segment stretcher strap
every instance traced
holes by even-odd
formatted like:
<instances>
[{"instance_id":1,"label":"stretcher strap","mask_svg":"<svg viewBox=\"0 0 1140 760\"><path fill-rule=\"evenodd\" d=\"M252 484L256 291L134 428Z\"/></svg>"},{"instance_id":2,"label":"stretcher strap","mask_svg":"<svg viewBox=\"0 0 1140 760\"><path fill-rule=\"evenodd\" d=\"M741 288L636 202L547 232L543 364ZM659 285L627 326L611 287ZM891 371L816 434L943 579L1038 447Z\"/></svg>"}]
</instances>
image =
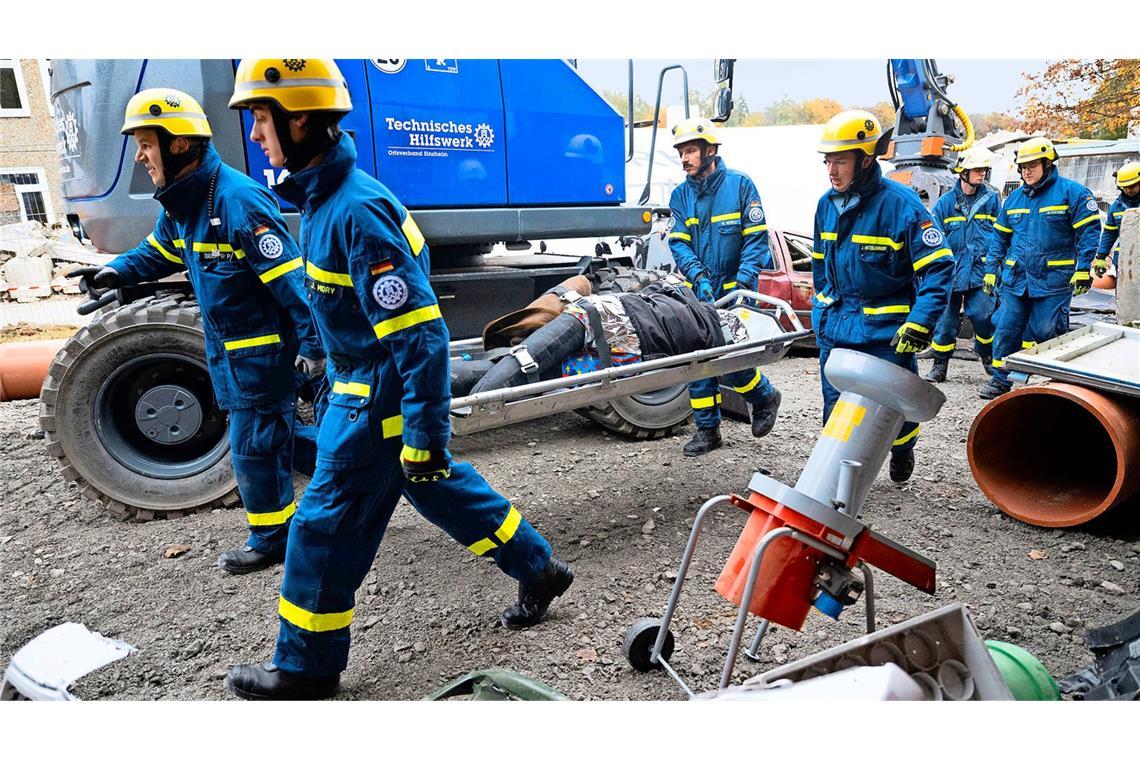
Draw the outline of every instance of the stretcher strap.
<instances>
[{"instance_id":1,"label":"stretcher strap","mask_svg":"<svg viewBox=\"0 0 1140 760\"><path fill-rule=\"evenodd\" d=\"M583 300L579 305L586 313L590 322L591 330L594 336L595 348L604 367L609 368L613 366L612 358L606 335L603 328L600 316L595 306L587 300Z\"/></svg>"}]
</instances>

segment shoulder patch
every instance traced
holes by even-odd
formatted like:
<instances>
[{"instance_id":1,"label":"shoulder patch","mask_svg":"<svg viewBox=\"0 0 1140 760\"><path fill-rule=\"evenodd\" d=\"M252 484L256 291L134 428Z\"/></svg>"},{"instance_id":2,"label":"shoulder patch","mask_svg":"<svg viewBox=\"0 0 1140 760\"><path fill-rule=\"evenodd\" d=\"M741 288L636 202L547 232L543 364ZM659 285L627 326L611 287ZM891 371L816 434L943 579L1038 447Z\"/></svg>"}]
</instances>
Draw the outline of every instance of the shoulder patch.
<instances>
[{"instance_id":1,"label":"shoulder patch","mask_svg":"<svg viewBox=\"0 0 1140 760\"><path fill-rule=\"evenodd\" d=\"M397 275L388 275L378 279L372 286L372 296L379 306L386 309L395 309L404 305L407 301L409 293L407 283Z\"/></svg>"},{"instance_id":2,"label":"shoulder patch","mask_svg":"<svg viewBox=\"0 0 1140 760\"><path fill-rule=\"evenodd\" d=\"M922 234L922 242L928 246L933 247L942 243L943 239L943 235L941 231L931 226L924 230Z\"/></svg>"},{"instance_id":3,"label":"shoulder patch","mask_svg":"<svg viewBox=\"0 0 1140 760\"><path fill-rule=\"evenodd\" d=\"M1086 204L1086 208L1090 211L1098 211L1098 204L1094 198L1089 198Z\"/></svg>"},{"instance_id":4,"label":"shoulder patch","mask_svg":"<svg viewBox=\"0 0 1140 760\"><path fill-rule=\"evenodd\" d=\"M258 248L261 255L268 259L276 259L283 253L284 247L280 238L275 234L265 234L258 239Z\"/></svg>"},{"instance_id":5,"label":"shoulder patch","mask_svg":"<svg viewBox=\"0 0 1140 760\"><path fill-rule=\"evenodd\" d=\"M762 209L758 204L754 203L748 212L748 217L751 222L756 223L763 221L764 217L764 213Z\"/></svg>"},{"instance_id":6,"label":"shoulder patch","mask_svg":"<svg viewBox=\"0 0 1140 760\"><path fill-rule=\"evenodd\" d=\"M268 232L270 228L268 226L262 225L254 229L253 233L255 236L259 236Z\"/></svg>"}]
</instances>

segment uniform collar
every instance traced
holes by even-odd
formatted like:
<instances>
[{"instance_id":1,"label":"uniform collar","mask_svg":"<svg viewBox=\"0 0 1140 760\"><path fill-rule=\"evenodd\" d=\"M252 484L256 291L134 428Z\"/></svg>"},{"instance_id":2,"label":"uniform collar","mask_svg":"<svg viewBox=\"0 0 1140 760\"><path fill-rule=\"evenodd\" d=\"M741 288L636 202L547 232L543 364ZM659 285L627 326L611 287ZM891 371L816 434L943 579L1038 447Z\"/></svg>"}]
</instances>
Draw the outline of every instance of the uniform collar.
<instances>
[{"instance_id":1,"label":"uniform collar","mask_svg":"<svg viewBox=\"0 0 1140 760\"><path fill-rule=\"evenodd\" d=\"M867 172L861 177L858 185L854 185L844 192L838 192L833 188L828 191L827 196L840 213L856 206L864 202L877 193L882 186L883 178L879 162L875 161Z\"/></svg>"},{"instance_id":2,"label":"uniform collar","mask_svg":"<svg viewBox=\"0 0 1140 760\"><path fill-rule=\"evenodd\" d=\"M1028 198L1033 198L1043 193L1057 181L1058 172L1056 166L1050 168L1048 175L1041 182L1033 187L1023 183L1023 188Z\"/></svg>"},{"instance_id":3,"label":"uniform collar","mask_svg":"<svg viewBox=\"0 0 1140 760\"><path fill-rule=\"evenodd\" d=\"M1129 208L1134 208L1140 205L1140 194L1131 198L1125 195L1122 191L1118 196L1118 200L1124 205Z\"/></svg>"},{"instance_id":4,"label":"uniform collar","mask_svg":"<svg viewBox=\"0 0 1140 760\"><path fill-rule=\"evenodd\" d=\"M960 180L955 182L954 191L959 208L971 208L988 197L992 190L985 184L980 185L977 190L973 195L968 195L962 190Z\"/></svg>"},{"instance_id":5,"label":"uniform collar","mask_svg":"<svg viewBox=\"0 0 1140 760\"><path fill-rule=\"evenodd\" d=\"M288 176L274 187L275 192L293 205L310 212L321 205L344 181L356 168L357 153L353 139L346 133L342 133L338 142L328 150L319 164Z\"/></svg>"},{"instance_id":6,"label":"uniform collar","mask_svg":"<svg viewBox=\"0 0 1140 760\"><path fill-rule=\"evenodd\" d=\"M718 155L713 158L715 165L714 170L708 175L701 178L687 177L686 181L690 183L698 195L709 194L714 193L719 187L723 180L726 173L726 167L722 158Z\"/></svg>"},{"instance_id":7,"label":"uniform collar","mask_svg":"<svg viewBox=\"0 0 1140 760\"><path fill-rule=\"evenodd\" d=\"M222 163L211 141L205 147L198 167L186 176L157 190L154 196L171 216L181 221L186 221L205 205L211 179Z\"/></svg>"}]
</instances>

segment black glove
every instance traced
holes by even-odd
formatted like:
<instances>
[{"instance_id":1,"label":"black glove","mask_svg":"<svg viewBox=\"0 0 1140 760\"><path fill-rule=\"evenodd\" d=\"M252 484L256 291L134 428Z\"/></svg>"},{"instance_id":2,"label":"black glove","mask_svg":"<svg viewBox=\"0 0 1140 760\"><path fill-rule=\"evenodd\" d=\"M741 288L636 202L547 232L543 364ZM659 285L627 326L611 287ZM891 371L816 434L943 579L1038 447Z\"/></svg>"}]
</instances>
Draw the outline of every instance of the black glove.
<instances>
[{"instance_id":1,"label":"black glove","mask_svg":"<svg viewBox=\"0 0 1140 760\"><path fill-rule=\"evenodd\" d=\"M98 267L94 266L78 267L65 275L69 278L81 277L80 286L81 291L87 294L94 300L108 290L122 285L122 278L118 271L111 267L107 266Z\"/></svg>"},{"instance_id":2,"label":"black glove","mask_svg":"<svg viewBox=\"0 0 1140 760\"><path fill-rule=\"evenodd\" d=\"M324 375L326 368L326 360L324 357L314 358L298 355L295 361L295 370L310 379Z\"/></svg>"},{"instance_id":3,"label":"black glove","mask_svg":"<svg viewBox=\"0 0 1140 760\"><path fill-rule=\"evenodd\" d=\"M922 351L932 343L932 336L929 329L916 323L907 322L898 329L891 343L897 354L914 353Z\"/></svg>"},{"instance_id":4,"label":"black glove","mask_svg":"<svg viewBox=\"0 0 1140 760\"><path fill-rule=\"evenodd\" d=\"M435 482L450 477L450 458L446 449L440 450L425 450L417 449L404 445L401 454L401 463L406 479L412 483L418 483Z\"/></svg>"}]
</instances>

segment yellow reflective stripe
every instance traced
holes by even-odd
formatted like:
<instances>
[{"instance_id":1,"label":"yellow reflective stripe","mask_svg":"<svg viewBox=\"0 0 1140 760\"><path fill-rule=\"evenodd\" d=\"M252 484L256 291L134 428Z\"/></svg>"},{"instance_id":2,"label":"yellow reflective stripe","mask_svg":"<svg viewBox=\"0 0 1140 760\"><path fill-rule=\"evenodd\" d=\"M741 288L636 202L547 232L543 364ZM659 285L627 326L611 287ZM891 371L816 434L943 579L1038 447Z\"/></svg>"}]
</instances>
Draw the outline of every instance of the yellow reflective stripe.
<instances>
[{"instance_id":1,"label":"yellow reflective stripe","mask_svg":"<svg viewBox=\"0 0 1140 760\"><path fill-rule=\"evenodd\" d=\"M994 337L987 338L983 338L975 335L975 340L979 343L984 345L992 343L994 339Z\"/></svg>"},{"instance_id":2,"label":"yellow reflective stripe","mask_svg":"<svg viewBox=\"0 0 1140 760\"><path fill-rule=\"evenodd\" d=\"M686 219L684 223L686 227L694 225L699 225L699 219L694 217L689 217L691 218Z\"/></svg>"},{"instance_id":3,"label":"yellow reflective stripe","mask_svg":"<svg viewBox=\"0 0 1140 760\"><path fill-rule=\"evenodd\" d=\"M716 222L740 219L742 214L739 212L733 212L731 213L723 214L712 216L710 221L714 223Z\"/></svg>"},{"instance_id":4,"label":"yellow reflective stripe","mask_svg":"<svg viewBox=\"0 0 1140 760\"><path fill-rule=\"evenodd\" d=\"M690 398L691 407L694 409L700 409L711 408L720 403L721 401L721 394L718 393L714 396L695 398Z\"/></svg>"},{"instance_id":5,"label":"yellow reflective stripe","mask_svg":"<svg viewBox=\"0 0 1140 760\"><path fill-rule=\"evenodd\" d=\"M931 347L934 351L939 352L949 352L954 350L956 346L956 343L944 344L938 344L932 342Z\"/></svg>"},{"instance_id":6,"label":"yellow reflective stripe","mask_svg":"<svg viewBox=\"0 0 1140 760\"><path fill-rule=\"evenodd\" d=\"M147 237L147 242L160 253L163 257L172 262L182 265L184 264L183 259L171 253L163 247L152 233Z\"/></svg>"},{"instance_id":7,"label":"yellow reflective stripe","mask_svg":"<svg viewBox=\"0 0 1140 760\"><path fill-rule=\"evenodd\" d=\"M1022 340L1021 345L1022 349L1032 349L1037 345L1037 341L1026 341Z\"/></svg>"},{"instance_id":8,"label":"yellow reflective stripe","mask_svg":"<svg viewBox=\"0 0 1140 760\"><path fill-rule=\"evenodd\" d=\"M395 438L401 436L403 431L402 420L402 414L382 419L382 437L385 439Z\"/></svg>"},{"instance_id":9,"label":"yellow reflective stripe","mask_svg":"<svg viewBox=\"0 0 1140 760\"><path fill-rule=\"evenodd\" d=\"M918 271L931 262L946 256L952 256L952 251L948 248L944 248L935 251L914 263L913 267L916 272Z\"/></svg>"},{"instance_id":10,"label":"yellow reflective stripe","mask_svg":"<svg viewBox=\"0 0 1140 760\"><path fill-rule=\"evenodd\" d=\"M994 228L1002 232L1008 233L1012 233L1012 228L1006 227L995 221L994 224Z\"/></svg>"},{"instance_id":11,"label":"yellow reflective stripe","mask_svg":"<svg viewBox=\"0 0 1140 760\"><path fill-rule=\"evenodd\" d=\"M414 256L418 256L424 247L425 239L413 218L409 212L405 212L406 216L401 226L401 228L410 246Z\"/></svg>"},{"instance_id":12,"label":"yellow reflective stripe","mask_svg":"<svg viewBox=\"0 0 1140 760\"><path fill-rule=\"evenodd\" d=\"M1016 209L1009 209L1005 212L1007 216L1012 215L1019 215L1023 214L1030 213L1030 208L1018 208Z\"/></svg>"},{"instance_id":13,"label":"yellow reflective stripe","mask_svg":"<svg viewBox=\"0 0 1140 760\"><path fill-rule=\"evenodd\" d=\"M755 371L755 376L751 381L742 386L734 387L734 390L740 393L747 393L755 388L760 383L763 378L761 371L757 368Z\"/></svg>"},{"instance_id":14,"label":"yellow reflective stripe","mask_svg":"<svg viewBox=\"0 0 1140 760\"><path fill-rule=\"evenodd\" d=\"M328 613L315 613L304 609L290 602L281 595L279 601L278 614L288 622L304 630L315 632L326 632L342 629L349 626L353 618L354 608L342 612Z\"/></svg>"},{"instance_id":15,"label":"yellow reflective stripe","mask_svg":"<svg viewBox=\"0 0 1140 760\"><path fill-rule=\"evenodd\" d=\"M722 287L722 289L727 290L733 289L738 286L736 281L731 281L726 283Z\"/></svg>"},{"instance_id":16,"label":"yellow reflective stripe","mask_svg":"<svg viewBox=\"0 0 1140 760\"><path fill-rule=\"evenodd\" d=\"M504 544L510 540L516 532L522 520L521 515L515 507L511 506L507 515L500 526L495 532L495 537L499 540L500 544Z\"/></svg>"},{"instance_id":17,"label":"yellow reflective stripe","mask_svg":"<svg viewBox=\"0 0 1140 760\"><path fill-rule=\"evenodd\" d=\"M910 312L911 308L909 305L902 304L898 305L891 305L879 307L862 307L863 314L870 314L874 315L878 314L899 313L905 314Z\"/></svg>"},{"instance_id":18,"label":"yellow reflective stripe","mask_svg":"<svg viewBox=\"0 0 1140 760\"><path fill-rule=\"evenodd\" d=\"M691 289L695 286L690 282L686 280L684 283L685 286Z\"/></svg>"},{"instance_id":19,"label":"yellow reflective stripe","mask_svg":"<svg viewBox=\"0 0 1140 760\"><path fill-rule=\"evenodd\" d=\"M429 461L431 455L430 451L418 449L404 444L401 453L401 458L407 462L421 463Z\"/></svg>"},{"instance_id":20,"label":"yellow reflective stripe","mask_svg":"<svg viewBox=\"0 0 1140 760\"><path fill-rule=\"evenodd\" d=\"M895 250L900 250L904 244L887 237L860 235L851 235L851 243L882 245L890 247Z\"/></svg>"},{"instance_id":21,"label":"yellow reflective stripe","mask_svg":"<svg viewBox=\"0 0 1140 760\"><path fill-rule=\"evenodd\" d=\"M1106 224L1103 225L1103 229L1106 230L1110 230L1114 231L1119 229L1119 226L1114 225L1110 225L1106 223Z\"/></svg>"},{"instance_id":22,"label":"yellow reflective stripe","mask_svg":"<svg viewBox=\"0 0 1140 760\"><path fill-rule=\"evenodd\" d=\"M815 299L826 305L832 303L834 299L825 295L821 293L817 293Z\"/></svg>"},{"instance_id":23,"label":"yellow reflective stripe","mask_svg":"<svg viewBox=\"0 0 1140 760\"><path fill-rule=\"evenodd\" d=\"M826 257L822 252L812 251L811 255L813 259L822 260Z\"/></svg>"},{"instance_id":24,"label":"yellow reflective stripe","mask_svg":"<svg viewBox=\"0 0 1140 760\"><path fill-rule=\"evenodd\" d=\"M1113 218L1114 217L1122 217L1124 212L1122 211L1117 211L1112 213Z\"/></svg>"},{"instance_id":25,"label":"yellow reflective stripe","mask_svg":"<svg viewBox=\"0 0 1140 760\"><path fill-rule=\"evenodd\" d=\"M305 269L308 276L317 281L323 283L351 287L353 286L353 282L349 274L343 273L329 272L318 267L311 262L305 262Z\"/></svg>"},{"instance_id":26,"label":"yellow reflective stripe","mask_svg":"<svg viewBox=\"0 0 1140 760\"><path fill-rule=\"evenodd\" d=\"M672 232L668 235L670 239L676 239L688 241L691 241L692 238L689 234L681 232Z\"/></svg>"},{"instance_id":27,"label":"yellow reflective stripe","mask_svg":"<svg viewBox=\"0 0 1140 760\"><path fill-rule=\"evenodd\" d=\"M248 521L251 526L272 526L284 524L293 515L296 510L296 502L294 501L282 509L273 512L263 513L255 513L247 512Z\"/></svg>"},{"instance_id":28,"label":"yellow reflective stripe","mask_svg":"<svg viewBox=\"0 0 1140 760\"><path fill-rule=\"evenodd\" d=\"M1015 260L1008 259L1004 261L1007 266L1015 266L1016 262Z\"/></svg>"},{"instance_id":29,"label":"yellow reflective stripe","mask_svg":"<svg viewBox=\"0 0 1140 760\"><path fill-rule=\"evenodd\" d=\"M920 433L920 426L916 426L911 432L893 441L892 445L896 446L904 444L915 438Z\"/></svg>"},{"instance_id":30,"label":"yellow reflective stripe","mask_svg":"<svg viewBox=\"0 0 1140 760\"><path fill-rule=\"evenodd\" d=\"M999 368L1004 366L1006 360L994 358L991 363L993 367Z\"/></svg>"},{"instance_id":31,"label":"yellow reflective stripe","mask_svg":"<svg viewBox=\"0 0 1140 760\"><path fill-rule=\"evenodd\" d=\"M231 351L246 348L277 343L281 343L281 337L277 334L272 334L261 336L224 342L224 346L227 351Z\"/></svg>"},{"instance_id":32,"label":"yellow reflective stripe","mask_svg":"<svg viewBox=\"0 0 1140 760\"><path fill-rule=\"evenodd\" d=\"M370 385L358 382L345 382L338 380L333 383L332 393L337 394L345 394L368 398L371 392Z\"/></svg>"},{"instance_id":33,"label":"yellow reflective stripe","mask_svg":"<svg viewBox=\"0 0 1140 760\"><path fill-rule=\"evenodd\" d=\"M374 331L377 339L382 339L395 332L429 321L442 318L438 304L431 305L419 308L396 317L391 318L374 325Z\"/></svg>"},{"instance_id":34,"label":"yellow reflective stripe","mask_svg":"<svg viewBox=\"0 0 1140 760\"><path fill-rule=\"evenodd\" d=\"M236 249L232 252L234 252L235 258L240 259L238 260L245 258L245 252L241 249Z\"/></svg>"},{"instance_id":35,"label":"yellow reflective stripe","mask_svg":"<svg viewBox=\"0 0 1140 760\"><path fill-rule=\"evenodd\" d=\"M962 222L966 221L966 216L953 216L951 217L947 217L943 219L943 222L946 223L962 221ZM980 216L975 218L981 218Z\"/></svg>"},{"instance_id":36,"label":"yellow reflective stripe","mask_svg":"<svg viewBox=\"0 0 1140 760\"><path fill-rule=\"evenodd\" d=\"M820 235L821 240L837 240L837 232L821 232Z\"/></svg>"},{"instance_id":37,"label":"yellow reflective stripe","mask_svg":"<svg viewBox=\"0 0 1140 760\"><path fill-rule=\"evenodd\" d=\"M1042 207L1038 209L1038 213L1043 213L1051 211L1065 211L1069 209L1069 207L1066 203L1061 205L1057 205Z\"/></svg>"},{"instance_id":38,"label":"yellow reflective stripe","mask_svg":"<svg viewBox=\"0 0 1140 760\"><path fill-rule=\"evenodd\" d=\"M185 249L185 239L176 239L172 241L174 247L181 249Z\"/></svg>"},{"instance_id":39,"label":"yellow reflective stripe","mask_svg":"<svg viewBox=\"0 0 1140 760\"><path fill-rule=\"evenodd\" d=\"M1059 260L1047 260L1047 266L1051 267L1058 266L1075 265L1075 259L1063 259Z\"/></svg>"},{"instance_id":40,"label":"yellow reflective stripe","mask_svg":"<svg viewBox=\"0 0 1140 760\"><path fill-rule=\"evenodd\" d=\"M1072 227L1075 229L1079 228L1095 220L1099 220L1100 218L1099 213L1093 213L1085 218L1073 224Z\"/></svg>"},{"instance_id":41,"label":"yellow reflective stripe","mask_svg":"<svg viewBox=\"0 0 1140 760\"><path fill-rule=\"evenodd\" d=\"M211 252L215 251L224 252L235 252L232 246L228 244L221 244L203 243L195 242L192 247L194 252Z\"/></svg>"},{"instance_id":42,"label":"yellow reflective stripe","mask_svg":"<svg viewBox=\"0 0 1140 760\"><path fill-rule=\"evenodd\" d=\"M996 222L996 217L991 215L983 214L976 214L974 218L978 220L986 220L992 222Z\"/></svg>"},{"instance_id":43,"label":"yellow reflective stripe","mask_svg":"<svg viewBox=\"0 0 1140 760\"><path fill-rule=\"evenodd\" d=\"M767 230L768 226L765 224L759 224L761 225L756 225L745 228L742 231L742 236L752 234L758 232Z\"/></svg>"},{"instance_id":44,"label":"yellow reflective stripe","mask_svg":"<svg viewBox=\"0 0 1140 760\"><path fill-rule=\"evenodd\" d=\"M299 257L283 263L268 270L260 274L259 278L263 283L267 283L282 275L300 268L303 263L303 259Z\"/></svg>"},{"instance_id":45,"label":"yellow reflective stripe","mask_svg":"<svg viewBox=\"0 0 1140 760\"><path fill-rule=\"evenodd\" d=\"M468 546L468 550L479 556L483 555L487 552L498 547L493 540L485 538L473 544Z\"/></svg>"}]
</instances>

